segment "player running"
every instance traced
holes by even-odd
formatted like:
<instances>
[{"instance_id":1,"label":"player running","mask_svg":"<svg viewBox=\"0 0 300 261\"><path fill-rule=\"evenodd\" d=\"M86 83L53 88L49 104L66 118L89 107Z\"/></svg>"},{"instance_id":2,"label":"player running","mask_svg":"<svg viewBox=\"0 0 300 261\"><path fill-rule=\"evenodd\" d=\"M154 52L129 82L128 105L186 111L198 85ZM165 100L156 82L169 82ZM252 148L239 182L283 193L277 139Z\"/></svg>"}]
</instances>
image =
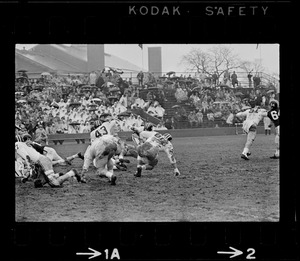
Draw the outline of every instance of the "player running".
<instances>
[{"instance_id":1,"label":"player running","mask_svg":"<svg viewBox=\"0 0 300 261\"><path fill-rule=\"evenodd\" d=\"M179 177L180 173L177 166L172 143L171 144L172 136L167 133L163 135L157 132L152 130L154 125L148 124L143 128L138 128L132 127L132 131L133 130L137 136L133 135L133 139L137 146L137 170L134 176L141 177L142 170L151 170L157 165L158 161L158 157L159 151L163 151L166 153L171 164L174 169L174 175Z\"/></svg>"},{"instance_id":2,"label":"player running","mask_svg":"<svg viewBox=\"0 0 300 261\"><path fill-rule=\"evenodd\" d=\"M270 105L271 109L268 111L267 115L271 120L274 124L275 128L275 138L276 150L274 155L269 158L273 159L279 159L279 150L280 152L279 145L279 127L280 129L279 119L280 115L279 104L277 100L272 100L269 105Z\"/></svg>"},{"instance_id":3,"label":"player running","mask_svg":"<svg viewBox=\"0 0 300 261\"><path fill-rule=\"evenodd\" d=\"M96 173L100 176L106 176L111 184L112 185L116 185L116 181L117 177L115 176L113 171L114 167L114 161L112 160L113 156L117 153L121 153L124 149L124 145L119 138L111 135L106 134L94 140L86 152L84 156L84 162L81 174L81 182L86 183L85 174L88 170L91 163L97 168Z\"/></svg>"},{"instance_id":4,"label":"player running","mask_svg":"<svg viewBox=\"0 0 300 261\"><path fill-rule=\"evenodd\" d=\"M254 102L250 102L251 106L251 108L241 112L239 112L234 116L239 117L246 117L246 119L243 123L243 129L247 135L247 138L246 143L242 152L241 157L242 159L249 160L249 156L251 155L250 148L254 141L256 137L257 131L257 126L262 119L267 116L267 111L259 106L261 104L256 104L255 100Z\"/></svg>"},{"instance_id":5,"label":"player running","mask_svg":"<svg viewBox=\"0 0 300 261\"><path fill-rule=\"evenodd\" d=\"M15 143L15 150L16 154L24 160L26 165L28 169L33 169L33 165L37 173L37 178L29 175L21 181L25 182L30 178L34 178L34 187L42 187L47 183L52 187L61 187L63 183L67 180L72 177L76 177L79 182L80 180L80 176L77 171L73 169L64 174L54 173L54 172L51 160L47 157L43 155L38 152L31 146L30 142L25 142L19 141Z\"/></svg>"}]
</instances>

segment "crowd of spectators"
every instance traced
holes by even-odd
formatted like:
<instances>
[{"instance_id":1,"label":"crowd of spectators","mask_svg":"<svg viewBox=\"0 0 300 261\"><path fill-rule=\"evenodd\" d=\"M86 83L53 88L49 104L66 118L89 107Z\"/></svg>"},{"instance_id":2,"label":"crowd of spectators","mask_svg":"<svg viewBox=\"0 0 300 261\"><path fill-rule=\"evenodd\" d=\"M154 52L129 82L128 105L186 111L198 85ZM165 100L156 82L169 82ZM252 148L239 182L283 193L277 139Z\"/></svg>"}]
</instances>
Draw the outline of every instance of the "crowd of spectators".
<instances>
[{"instance_id":1,"label":"crowd of spectators","mask_svg":"<svg viewBox=\"0 0 300 261\"><path fill-rule=\"evenodd\" d=\"M249 105L249 100L260 99L262 106L266 106L270 100L275 98L276 90L272 91L250 88L237 91L235 79L225 75L222 83L217 79L200 75L196 77L184 76L177 77L170 74L168 76L156 77L150 73L139 72L137 76L138 84L132 84L132 78L122 78L122 72L114 70L104 70L100 72L94 72L84 75L51 75L45 72L39 79L29 79L24 72L16 78L15 91L15 123L21 130L26 131L40 140L45 140L44 135L64 133L85 133L90 132L94 125L104 113L108 113L118 120L121 130L128 131L132 125L141 126L145 121L138 115L133 113L135 109L140 108L160 121L155 129L166 129L188 127L217 127L231 124L230 118L232 114ZM173 106L173 114L166 113L167 106ZM143 99L139 93L146 89L148 94ZM166 93L171 94L175 104L168 100ZM229 84L231 78L233 84ZM225 81L229 85L224 85Z\"/></svg>"},{"instance_id":2,"label":"crowd of spectators","mask_svg":"<svg viewBox=\"0 0 300 261\"><path fill-rule=\"evenodd\" d=\"M45 140L44 136L49 134L72 133L85 133L90 132L103 114L108 113L117 120L122 131L129 131L132 126L141 126L145 121L138 115L130 112L137 108L141 108L150 115L162 120L164 115L164 110L158 101L154 101L150 99L146 101L139 97L139 90L138 85L133 85L130 79L122 79L121 74L117 72L104 71L99 74L93 72L89 75L69 75L61 76L44 73L37 79L29 79L25 73L16 77L15 92L15 124L19 132L27 132L33 136L38 140ZM157 125L155 129L165 129L162 123ZM41 128L44 130L41 136Z\"/></svg>"},{"instance_id":3,"label":"crowd of spectators","mask_svg":"<svg viewBox=\"0 0 300 261\"><path fill-rule=\"evenodd\" d=\"M234 72L230 73L226 71L222 80L214 73L210 76L203 74L199 74L193 77L190 75L187 77L182 75L176 78L174 71L174 76L169 75L161 77L157 80L157 86L162 86L165 93L169 91L174 94L176 105L172 106L173 112L171 118L165 117L165 127L171 128L206 127L211 127L232 126L232 116L236 112L249 107L251 101L258 100L262 107L267 107L269 103L272 99L279 99L278 94L274 85L268 82L266 86L259 85L260 81L260 77L256 73L253 82L253 86L251 78L251 88L249 77L246 78L246 82L242 85L242 81L238 81L237 74Z\"/></svg>"}]
</instances>

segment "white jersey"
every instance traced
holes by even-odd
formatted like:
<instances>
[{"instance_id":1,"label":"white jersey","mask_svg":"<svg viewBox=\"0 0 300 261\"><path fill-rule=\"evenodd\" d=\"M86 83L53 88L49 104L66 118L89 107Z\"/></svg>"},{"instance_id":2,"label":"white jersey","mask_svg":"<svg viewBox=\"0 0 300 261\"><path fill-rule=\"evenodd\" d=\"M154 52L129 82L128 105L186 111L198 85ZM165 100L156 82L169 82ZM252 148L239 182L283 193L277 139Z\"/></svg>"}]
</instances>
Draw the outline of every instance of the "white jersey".
<instances>
[{"instance_id":1,"label":"white jersey","mask_svg":"<svg viewBox=\"0 0 300 261\"><path fill-rule=\"evenodd\" d=\"M91 143L97 138L102 137L100 136L108 135L117 136L118 130L119 130L116 119L109 122L105 122L100 126L91 132L90 135Z\"/></svg>"},{"instance_id":2,"label":"white jersey","mask_svg":"<svg viewBox=\"0 0 300 261\"><path fill-rule=\"evenodd\" d=\"M135 128L135 131L138 132L139 137L134 137L135 133L134 135L133 133L133 139L136 144L137 145L141 145L146 142L150 143L152 146L157 147L158 147L160 151L165 150L165 146L169 147L171 146L173 147L171 142L168 141L163 135L158 132L154 131L147 131L143 130L145 128L143 127L139 127L141 128Z\"/></svg>"},{"instance_id":3,"label":"white jersey","mask_svg":"<svg viewBox=\"0 0 300 261\"><path fill-rule=\"evenodd\" d=\"M25 160L27 161L26 156L29 156L32 161L36 163L40 158L41 154L34 149L31 145L25 142L15 142L15 149L17 154Z\"/></svg>"},{"instance_id":4,"label":"white jersey","mask_svg":"<svg viewBox=\"0 0 300 261\"><path fill-rule=\"evenodd\" d=\"M143 125L142 127L137 127L133 128L136 130L134 130L136 134L133 134L134 141L136 144L137 145L144 143L148 138L155 136L156 133L159 133L155 131L148 131L144 130L144 129ZM139 136L136 136L137 135Z\"/></svg>"},{"instance_id":5,"label":"white jersey","mask_svg":"<svg viewBox=\"0 0 300 261\"><path fill-rule=\"evenodd\" d=\"M163 150L163 147L167 145L169 143L171 144L163 135L158 132L154 131L143 131L139 133L139 145L140 145L146 142L150 143L153 146L157 147L161 150Z\"/></svg>"},{"instance_id":6,"label":"white jersey","mask_svg":"<svg viewBox=\"0 0 300 261\"><path fill-rule=\"evenodd\" d=\"M139 133L139 136L142 141L143 142L144 142L150 138L156 135L158 132L154 131L143 131Z\"/></svg>"},{"instance_id":7,"label":"white jersey","mask_svg":"<svg viewBox=\"0 0 300 261\"><path fill-rule=\"evenodd\" d=\"M109 153L116 152L118 148L119 138L115 137L111 135L104 135L94 140L94 142L90 145L88 147L84 155L84 160L83 169L88 170L88 169L90 165L94 160L94 166L97 167L97 165L95 159L99 160L108 155Z\"/></svg>"},{"instance_id":8,"label":"white jersey","mask_svg":"<svg viewBox=\"0 0 300 261\"><path fill-rule=\"evenodd\" d=\"M246 117L246 119L243 123L243 129L248 133L251 126L256 127L263 118L267 116L267 111L258 107L254 107L256 108L249 109L243 112L240 112L235 115L238 117Z\"/></svg>"}]
</instances>

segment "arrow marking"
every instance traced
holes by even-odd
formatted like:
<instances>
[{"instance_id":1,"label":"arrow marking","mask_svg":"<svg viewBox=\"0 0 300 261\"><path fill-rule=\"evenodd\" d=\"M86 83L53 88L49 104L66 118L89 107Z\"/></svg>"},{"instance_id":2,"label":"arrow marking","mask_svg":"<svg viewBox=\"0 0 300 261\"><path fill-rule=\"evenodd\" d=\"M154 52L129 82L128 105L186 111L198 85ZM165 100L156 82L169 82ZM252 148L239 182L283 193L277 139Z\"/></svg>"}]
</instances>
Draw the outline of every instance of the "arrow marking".
<instances>
[{"instance_id":1,"label":"arrow marking","mask_svg":"<svg viewBox=\"0 0 300 261\"><path fill-rule=\"evenodd\" d=\"M243 252L232 247L228 247L234 251L235 252L229 252L219 251L216 253L221 254L231 254L233 255L229 257L232 258L233 258L242 254L243 254Z\"/></svg>"},{"instance_id":2,"label":"arrow marking","mask_svg":"<svg viewBox=\"0 0 300 261\"><path fill-rule=\"evenodd\" d=\"M92 251L94 252L92 253L76 253L76 255L92 255L88 258L91 259L100 255L102 254L98 251L91 248L87 248Z\"/></svg>"}]
</instances>

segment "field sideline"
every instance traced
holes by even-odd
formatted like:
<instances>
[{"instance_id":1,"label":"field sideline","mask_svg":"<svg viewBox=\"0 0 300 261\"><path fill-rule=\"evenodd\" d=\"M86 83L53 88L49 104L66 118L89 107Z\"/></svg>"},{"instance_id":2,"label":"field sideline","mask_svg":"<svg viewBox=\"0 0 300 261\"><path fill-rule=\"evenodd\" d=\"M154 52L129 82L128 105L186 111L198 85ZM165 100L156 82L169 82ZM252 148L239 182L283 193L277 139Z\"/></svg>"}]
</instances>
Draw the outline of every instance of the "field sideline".
<instances>
[{"instance_id":1,"label":"field sideline","mask_svg":"<svg viewBox=\"0 0 300 261\"><path fill-rule=\"evenodd\" d=\"M88 174L89 182L85 184L78 183L74 180L67 181L62 188L53 189L47 185L43 188L35 189L32 182L22 183L16 178L16 200L15 211L16 221L28 222L43 221L75 222L88 221L94 222L107 221L156 221L160 222L171 221L279 221L279 160L273 160L269 158L275 152L274 135L266 136L260 133L252 146L250 160L246 161L239 157L245 142L245 135L235 135L177 138L173 140L174 150L181 176L174 178L172 169L166 156L161 152L158 165L151 171L144 171L140 179L133 176L136 169L136 159L130 158L127 171L114 171L118 178L116 186L111 186L106 179L96 176L92 167ZM53 146L60 156L68 156L80 151L83 153L88 144L66 143L68 144ZM61 167L55 167L55 172L64 171L74 168L80 170L83 162L79 159L74 159L73 166Z\"/></svg>"}]
</instances>

